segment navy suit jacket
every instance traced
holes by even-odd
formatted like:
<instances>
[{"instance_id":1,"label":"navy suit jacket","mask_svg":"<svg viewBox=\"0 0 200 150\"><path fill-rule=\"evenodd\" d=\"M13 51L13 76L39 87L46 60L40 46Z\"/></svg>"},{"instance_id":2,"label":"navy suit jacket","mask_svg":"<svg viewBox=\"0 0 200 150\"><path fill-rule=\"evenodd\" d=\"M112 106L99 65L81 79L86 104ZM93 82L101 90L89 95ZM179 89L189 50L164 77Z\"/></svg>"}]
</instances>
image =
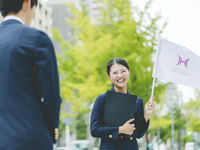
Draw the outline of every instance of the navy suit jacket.
<instances>
[{"instance_id":1,"label":"navy suit jacket","mask_svg":"<svg viewBox=\"0 0 200 150\"><path fill-rule=\"evenodd\" d=\"M144 118L144 111L142 99L140 98L137 99L136 108L135 122L136 129L133 134L133 139L126 138L122 136L119 135L119 128L118 126L108 127L104 126L103 123L104 102L105 102L106 93L105 93L98 96L94 104L91 116L90 128L92 136L101 138L100 149L103 150L138 150L138 145L136 139L137 138L141 138L145 133L148 128L149 124L149 121L147 124ZM112 140L118 140L116 139L121 139L117 141L118 142ZM112 89L110 90L115 92L114 89Z\"/></svg>"},{"instance_id":2,"label":"navy suit jacket","mask_svg":"<svg viewBox=\"0 0 200 150\"><path fill-rule=\"evenodd\" d=\"M55 134L54 129L59 127L59 116L61 99L59 93L59 84L56 60L54 49L51 41L47 35L43 32L27 26L14 19L5 21L0 24L0 150L53 150L52 143L55 143Z\"/></svg>"}]
</instances>

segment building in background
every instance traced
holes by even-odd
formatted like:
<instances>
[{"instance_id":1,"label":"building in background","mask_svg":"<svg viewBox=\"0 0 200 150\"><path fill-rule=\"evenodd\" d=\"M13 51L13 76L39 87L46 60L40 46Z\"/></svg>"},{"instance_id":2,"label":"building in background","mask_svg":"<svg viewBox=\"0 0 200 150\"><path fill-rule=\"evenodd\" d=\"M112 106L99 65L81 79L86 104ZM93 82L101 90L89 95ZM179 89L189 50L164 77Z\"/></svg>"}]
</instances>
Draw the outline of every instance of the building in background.
<instances>
[{"instance_id":1,"label":"building in background","mask_svg":"<svg viewBox=\"0 0 200 150\"><path fill-rule=\"evenodd\" d=\"M69 40L67 41L71 42L73 41L72 37L73 33L73 29L67 21L67 19L70 19L71 17L70 9L71 8L67 7L66 3L70 3L71 4L76 2L76 0L48 0L46 3L48 7L52 10L52 28L55 28L59 30L64 40ZM55 44L57 49L60 49L57 43L53 43Z\"/></svg>"},{"instance_id":2,"label":"building in background","mask_svg":"<svg viewBox=\"0 0 200 150\"><path fill-rule=\"evenodd\" d=\"M71 13L70 8L65 4L71 4L75 6L78 10L83 4L86 9L88 13L88 15L93 23L97 23L96 18L97 18L101 15L100 13L100 9L98 8L102 7L102 3L101 3L97 0L48 0L47 2L46 0L46 4L51 10L52 24L52 28L55 28L59 30L63 39L69 41L69 43L72 43L75 39L74 40L73 35L74 31L73 28L67 20L67 19L71 19L73 17ZM59 50L60 48L58 43L54 41L55 47Z\"/></svg>"},{"instance_id":3,"label":"building in background","mask_svg":"<svg viewBox=\"0 0 200 150\"><path fill-rule=\"evenodd\" d=\"M38 3L38 7L36 9L36 15L33 21L32 20L32 24L31 26L41 30L45 32L51 37L52 34L51 33L52 24L51 9L49 7L48 8L46 4L43 0L39 0ZM0 23L3 19L2 15L1 17L1 12L0 14Z\"/></svg>"},{"instance_id":4,"label":"building in background","mask_svg":"<svg viewBox=\"0 0 200 150\"><path fill-rule=\"evenodd\" d=\"M101 16L100 8L104 5L100 2L98 1L100 0L79 0L85 7L87 11L92 23L97 23L97 20L96 19Z\"/></svg>"},{"instance_id":5,"label":"building in background","mask_svg":"<svg viewBox=\"0 0 200 150\"><path fill-rule=\"evenodd\" d=\"M36 14L34 19L32 23L32 27L34 27L43 31L47 33L50 37L52 36L51 32L52 24L52 13L51 8L48 7L46 3L42 0L39 0L38 3L38 5L36 9Z\"/></svg>"}]
</instances>

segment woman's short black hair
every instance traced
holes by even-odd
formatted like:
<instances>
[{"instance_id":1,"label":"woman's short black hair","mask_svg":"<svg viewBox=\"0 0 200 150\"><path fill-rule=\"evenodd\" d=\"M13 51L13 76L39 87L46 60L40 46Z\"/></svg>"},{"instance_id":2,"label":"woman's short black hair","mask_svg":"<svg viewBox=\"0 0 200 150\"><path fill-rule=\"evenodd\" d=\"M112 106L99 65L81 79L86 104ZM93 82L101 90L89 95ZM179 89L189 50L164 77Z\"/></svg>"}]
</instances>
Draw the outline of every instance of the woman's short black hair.
<instances>
[{"instance_id":1,"label":"woman's short black hair","mask_svg":"<svg viewBox=\"0 0 200 150\"><path fill-rule=\"evenodd\" d=\"M128 64L124 59L120 58L116 58L112 59L108 62L107 67L107 74L110 75L110 71L111 67L115 64L119 64L125 66L129 71L129 67Z\"/></svg>"},{"instance_id":2,"label":"woman's short black hair","mask_svg":"<svg viewBox=\"0 0 200 150\"><path fill-rule=\"evenodd\" d=\"M0 11L3 17L5 17L7 14L12 13L17 13L22 9L23 3L25 0L0 0ZM37 6L38 2L38 0L31 0L31 9L34 5Z\"/></svg>"}]
</instances>

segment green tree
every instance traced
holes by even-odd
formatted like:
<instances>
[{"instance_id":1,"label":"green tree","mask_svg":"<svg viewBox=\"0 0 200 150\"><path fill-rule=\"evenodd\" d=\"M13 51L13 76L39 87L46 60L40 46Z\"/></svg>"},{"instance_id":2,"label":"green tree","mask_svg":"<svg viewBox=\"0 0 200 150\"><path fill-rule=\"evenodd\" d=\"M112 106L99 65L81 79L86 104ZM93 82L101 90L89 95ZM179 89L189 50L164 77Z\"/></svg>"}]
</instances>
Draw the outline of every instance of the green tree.
<instances>
[{"instance_id":1,"label":"green tree","mask_svg":"<svg viewBox=\"0 0 200 150\"><path fill-rule=\"evenodd\" d=\"M199 129L200 125L200 91L196 91L196 96L195 100L191 99L185 106L185 108L187 112L187 116L188 120L187 123L187 127L188 131L199 132L200 132L200 127Z\"/></svg>"},{"instance_id":2,"label":"green tree","mask_svg":"<svg viewBox=\"0 0 200 150\"><path fill-rule=\"evenodd\" d=\"M160 108L156 110L151 120L151 125L150 132L152 135L156 135L160 134L160 136L159 136L162 140L164 142L168 141L166 140L172 138L171 132L171 128L172 122L171 118L172 108L173 110L174 125L175 135L175 142L177 142L181 148L181 143L182 145L184 144L180 141L185 139L183 139L183 131L187 130L186 129L186 123L187 119L183 114L183 106L181 106L179 102L180 98L179 92L177 88L174 84L169 83L168 86L167 91L163 94L165 94L159 104L160 106ZM162 116L161 117L160 112L163 112L163 108L165 107L165 112L168 112L166 115Z\"/></svg>"},{"instance_id":3,"label":"green tree","mask_svg":"<svg viewBox=\"0 0 200 150\"><path fill-rule=\"evenodd\" d=\"M151 120L151 124L150 133L154 135L157 135L157 132L156 132L159 127L160 133L160 137L162 140L162 141L166 142L167 140L167 139L171 138L171 119L170 115L171 115L169 112L168 114L160 118L159 118L155 116ZM181 129L186 129L186 120L187 120L181 113L181 112L180 108L175 108L174 110L175 114L174 112L174 118L175 134L175 138L176 142L178 138L178 130Z\"/></svg>"},{"instance_id":4,"label":"green tree","mask_svg":"<svg viewBox=\"0 0 200 150\"><path fill-rule=\"evenodd\" d=\"M101 10L101 17L97 18L95 23L92 23L85 8L83 7L79 10L68 4L66 5L71 8L72 16L73 16L71 20L67 20L74 29L74 42L70 44L68 41L64 41L57 30L53 31L55 39L57 39L62 48L62 54L58 56L59 58L59 68L61 76L61 90L63 99L71 103L72 105L73 117L76 121L77 130L85 129L85 125L88 121L84 119L80 119L80 117L85 118L84 114L88 114L91 109L90 107L97 95L101 94L111 88L111 84L107 77L106 70L106 65L109 60L116 57L124 58L130 64L130 78L128 86L129 91L143 98L145 103L149 98L151 93L152 75L153 64L152 61L152 56L154 52L157 41L161 33L162 29L157 27L157 23L160 17L158 16L154 18L148 14L148 8L151 2L148 2L144 10L139 9L131 6L130 0L117 0L111 1L105 0L101 0L104 5ZM156 85L155 95L160 96L165 86L158 84L160 85ZM77 136L80 139L86 138L86 132L77 132L84 135ZM81 122L77 120L82 120Z\"/></svg>"}]
</instances>

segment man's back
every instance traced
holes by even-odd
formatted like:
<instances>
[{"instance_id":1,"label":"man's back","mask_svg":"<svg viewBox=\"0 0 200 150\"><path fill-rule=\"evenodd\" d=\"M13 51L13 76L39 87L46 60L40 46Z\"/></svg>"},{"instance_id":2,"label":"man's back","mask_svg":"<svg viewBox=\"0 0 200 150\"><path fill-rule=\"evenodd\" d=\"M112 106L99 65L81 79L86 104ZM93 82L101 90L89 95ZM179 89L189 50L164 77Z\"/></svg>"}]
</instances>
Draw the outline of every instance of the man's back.
<instances>
[{"instance_id":1,"label":"man's back","mask_svg":"<svg viewBox=\"0 0 200 150\"><path fill-rule=\"evenodd\" d=\"M58 127L59 113L60 101L57 69L55 56L52 44L49 38L42 32L24 25L16 20L8 20L0 23L0 133L0 150L41 150L51 150L54 133L54 128Z\"/></svg>"}]
</instances>

